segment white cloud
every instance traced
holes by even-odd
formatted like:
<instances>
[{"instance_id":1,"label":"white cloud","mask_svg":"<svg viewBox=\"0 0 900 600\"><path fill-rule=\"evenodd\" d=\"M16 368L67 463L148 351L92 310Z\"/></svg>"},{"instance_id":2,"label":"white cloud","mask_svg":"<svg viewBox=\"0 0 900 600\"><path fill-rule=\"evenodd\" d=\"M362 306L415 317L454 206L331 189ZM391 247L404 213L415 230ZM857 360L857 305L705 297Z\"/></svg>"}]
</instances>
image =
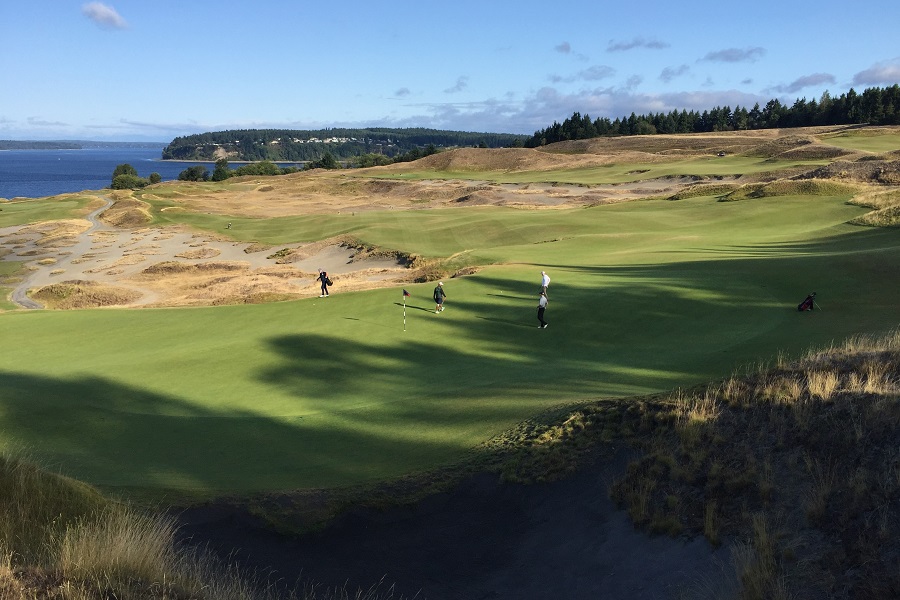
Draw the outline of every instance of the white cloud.
<instances>
[{"instance_id":1,"label":"white cloud","mask_svg":"<svg viewBox=\"0 0 900 600\"><path fill-rule=\"evenodd\" d=\"M571 45L567 42L563 42L553 48L558 52L565 54L571 53Z\"/></svg>"},{"instance_id":2,"label":"white cloud","mask_svg":"<svg viewBox=\"0 0 900 600\"><path fill-rule=\"evenodd\" d=\"M57 121L52 121L44 119L40 117L27 117L26 120L29 126L38 127L66 127L69 125L63 122Z\"/></svg>"},{"instance_id":3,"label":"white cloud","mask_svg":"<svg viewBox=\"0 0 900 600\"><path fill-rule=\"evenodd\" d=\"M595 65L578 73L579 78L589 81L594 81L599 80L613 76L616 71L611 67L604 65Z\"/></svg>"},{"instance_id":4,"label":"white cloud","mask_svg":"<svg viewBox=\"0 0 900 600\"><path fill-rule=\"evenodd\" d=\"M113 8L100 2L90 2L82 6L82 12L86 17L102 27L112 29L126 29L128 25L124 18L121 17L117 11Z\"/></svg>"},{"instance_id":5,"label":"white cloud","mask_svg":"<svg viewBox=\"0 0 900 600\"><path fill-rule=\"evenodd\" d=\"M708 53L700 60L715 62L725 62L729 63L746 62L754 62L766 54L765 49L760 47L754 47L743 49L733 48L725 49Z\"/></svg>"},{"instance_id":6,"label":"white cloud","mask_svg":"<svg viewBox=\"0 0 900 600\"><path fill-rule=\"evenodd\" d=\"M457 80L455 85L451 87L444 90L445 93L451 94L460 92L464 90L468 85L468 76L460 76Z\"/></svg>"},{"instance_id":7,"label":"white cloud","mask_svg":"<svg viewBox=\"0 0 900 600\"><path fill-rule=\"evenodd\" d=\"M853 80L853 85L871 85L875 86L884 84L889 85L900 83L900 57L887 62L879 63L854 75Z\"/></svg>"},{"instance_id":8,"label":"white cloud","mask_svg":"<svg viewBox=\"0 0 900 600\"><path fill-rule=\"evenodd\" d=\"M565 77L558 75L553 75L549 76L550 81L554 83L571 83L579 81L596 81L614 76L616 72L614 68L604 65L596 65L580 71L573 75Z\"/></svg>"},{"instance_id":9,"label":"white cloud","mask_svg":"<svg viewBox=\"0 0 900 600\"><path fill-rule=\"evenodd\" d=\"M836 79L833 75L825 73L817 73L800 77L789 84L776 86L771 89L779 93L795 93L803 89L824 84L832 84L836 83Z\"/></svg>"},{"instance_id":10,"label":"white cloud","mask_svg":"<svg viewBox=\"0 0 900 600\"><path fill-rule=\"evenodd\" d=\"M664 49L671 46L667 43L655 40L648 40L641 37L637 37L629 41L618 41L618 42L611 40L607 48L607 52L628 51L636 48L659 49Z\"/></svg>"},{"instance_id":11,"label":"white cloud","mask_svg":"<svg viewBox=\"0 0 900 600\"><path fill-rule=\"evenodd\" d=\"M659 77L659 79L667 83L678 77L688 73L689 69L688 65L681 65L677 67L668 67L664 68Z\"/></svg>"}]
</instances>

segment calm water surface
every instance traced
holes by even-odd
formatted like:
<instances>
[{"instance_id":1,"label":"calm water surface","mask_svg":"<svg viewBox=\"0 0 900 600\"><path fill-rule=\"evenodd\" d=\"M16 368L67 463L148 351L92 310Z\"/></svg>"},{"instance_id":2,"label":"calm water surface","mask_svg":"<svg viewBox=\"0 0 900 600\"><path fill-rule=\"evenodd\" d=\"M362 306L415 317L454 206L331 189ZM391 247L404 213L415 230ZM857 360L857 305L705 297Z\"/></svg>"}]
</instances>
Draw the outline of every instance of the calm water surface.
<instances>
[{"instance_id":1,"label":"calm water surface","mask_svg":"<svg viewBox=\"0 0 900 600\"><path fill-rule=\"evenodd\" d=\"M175 180L182 171L193 165L203 165L213 172L214 162L178 162L161 160L163 145L158 148L132 147L104 148L91 148L76 150L14 150L0 151L0 198L12 199L18 197L38 198L64 193L104 189L110 186L113 172L118 165L126 163L132 165L141 177L147 178L153 172L159 173L163 181ZM232 164L231 169L240 166Z\"/></svg>"}]
</instances>

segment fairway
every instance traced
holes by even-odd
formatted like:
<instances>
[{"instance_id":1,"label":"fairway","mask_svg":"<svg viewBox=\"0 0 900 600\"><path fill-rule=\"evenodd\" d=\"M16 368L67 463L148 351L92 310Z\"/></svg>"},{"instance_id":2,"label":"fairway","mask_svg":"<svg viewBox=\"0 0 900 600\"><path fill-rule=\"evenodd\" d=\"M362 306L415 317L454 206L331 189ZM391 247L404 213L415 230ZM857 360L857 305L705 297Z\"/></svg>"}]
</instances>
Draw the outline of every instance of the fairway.
<instances>
[{"instance_id":1,"label":"fairway","mask_svg":"<svg viewBox=\"0 0 900 600\"><path fill-rule=\"evenodd\" d=\"M204 495L349 485L425 470L460 459L477 444L542 411L563 404L667 390L725 376L740 368L859 333L882 331L898 324L895 300L900 273L900 241L895 230L855 227L844 223L865 211L838 197L779 197L727 203L704 197L678 201L647 201L548 212L485 208L371 214L354 227L364 241L442 257L464 252L474 263L493 264L469 276L445 281L447 311L434 315L430 284L408 285L405 332L401 288L368 291L264 305L171 309L10 312L0 315L5 344L0 412L6 447L23 447L54 468L94 484L150 490L181 490ZM538 330L535 309L541 269L552 275L547 330ZM823 310L798 315L795 305L814 289ZM310 236L324 234L337 216L306 219Z\"/></svg>"}]
</instances>

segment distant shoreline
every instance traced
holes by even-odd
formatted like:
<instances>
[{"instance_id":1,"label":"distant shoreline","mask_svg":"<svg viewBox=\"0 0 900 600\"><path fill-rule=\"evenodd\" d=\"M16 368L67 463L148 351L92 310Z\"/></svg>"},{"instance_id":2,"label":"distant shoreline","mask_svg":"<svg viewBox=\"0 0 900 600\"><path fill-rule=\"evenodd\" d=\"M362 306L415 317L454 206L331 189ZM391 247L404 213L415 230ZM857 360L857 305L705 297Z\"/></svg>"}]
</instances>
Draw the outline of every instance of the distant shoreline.
<instances>
[{"instance_id":1,"label":"distant shoreline","mask_svg":"<svg viewBox=\"0 0 900 600\"><path fill-rule=\"evenodd\" d=\"M242 160L230 160L229 158L228 163L231 164L236 163L249 164L261 162L271 162L275 164L305 164L311 161L297 161L277 160L275 161L266 159L254 161ZM214 160L202 159L193 160L183 159L154 159L160 162L173 163L204 163L215 164L219 159Z\"/></svg>"},{"instance_id":2,"label":"distant shoreline","mask_svg":"<svg viewBox=\"0 0 900 600\"><path fill-rule=\"evenodd\" d=\"M0 150L74 150L97 149L133 148L152 149L163 149L168 145L163 142L110 142L79 140L52 140L48 141L36 140L0 140Z\"/></svg>"}]
</instances>

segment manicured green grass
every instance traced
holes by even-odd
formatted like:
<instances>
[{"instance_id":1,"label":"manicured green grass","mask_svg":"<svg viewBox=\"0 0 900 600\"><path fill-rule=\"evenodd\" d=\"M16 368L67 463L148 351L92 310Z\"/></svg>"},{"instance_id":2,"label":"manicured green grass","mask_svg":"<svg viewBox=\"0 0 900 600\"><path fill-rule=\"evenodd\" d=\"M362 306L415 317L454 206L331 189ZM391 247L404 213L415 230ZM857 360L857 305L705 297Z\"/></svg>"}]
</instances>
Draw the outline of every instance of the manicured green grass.
<instances>
[{"instance_id":1,"label":"manicured green grass","mask_svg":"<svg viewBox=\"0 0 900 600\"><path fill-rule=\"evenodd\" d=\"M730 176L791 168L797 166L811 166L828 164L828 160L814 161L786 161L737 156L718 157L714 156L661 163L642 163L624 162L597 167L559 170L516 172L484 171L478 170L443 171L412 170L408 172L384 174L380 177L416 180L447 179L469 179L484 180L499 183L557 183L589 185L626 183L659 178L695 175L700 176ZM378 175L367 173L369 177Z\"/></svg>"},{"instance_id":2,"label":"manicured green grass","mask_svg":"<svg viewBox=\"0 0 900 600\"><path fill-rule=\"evenodd\" d=\"M896 150L900 150L900 133L893 132L881 134L871 131L867 131L865 135L861 135L857 132L851 132L853 131L837 135L824 137L824 141L831 145L854 150L859 150L876 153L882 153Z\"/></svg>"},{"instance_id":3,"label":"manicured green grass","mask_svg":"<svg viewBox=\"0 0 900 600\"><path fill-rule=\"evenodd\" d=\"M25 200L0 203L0 227L6 227L42 221L71 218L83 215L85 209L91 201L96 201L96 196L55 196L46 198L31 200Z\"/></svg>"},{"instance_id":4,"label":"manicured green grass","mask_svg":"<svg viewBox=\"0 0 900 600\"><path fill-rule=\"evenodd\" d=\"M235 230L256 224L254 239L293 241L349 232L371 243L437 257L462 252L474 263L494 263L475 275L446 281L447 310L434 315L430 284L409 285L404 332L401 288L343 294L338 279L331 298L262 305L183 309L14 312L0 315L5 343L0 378L0 422L4 445L23 445L65 473L95 484L154 490L177 489L206 494L346 485L427 469L459 459L474 445L545 409L565 403L666 390L730 374L737 367L857 333L878 332L897 326L900 239L894 230L855 227L843 224L864 210L845 204L846 197L794 197L723 203L710 198L637 202L584 209L535 211L489 208L372 213L236 223ZM549 329L538 330L535 309L540 269L551 274ZM815 289L822 311L798 314L795 305ZM195 216L191 224L210 225L210 216Z\"/></svg>"}]
</instances>

